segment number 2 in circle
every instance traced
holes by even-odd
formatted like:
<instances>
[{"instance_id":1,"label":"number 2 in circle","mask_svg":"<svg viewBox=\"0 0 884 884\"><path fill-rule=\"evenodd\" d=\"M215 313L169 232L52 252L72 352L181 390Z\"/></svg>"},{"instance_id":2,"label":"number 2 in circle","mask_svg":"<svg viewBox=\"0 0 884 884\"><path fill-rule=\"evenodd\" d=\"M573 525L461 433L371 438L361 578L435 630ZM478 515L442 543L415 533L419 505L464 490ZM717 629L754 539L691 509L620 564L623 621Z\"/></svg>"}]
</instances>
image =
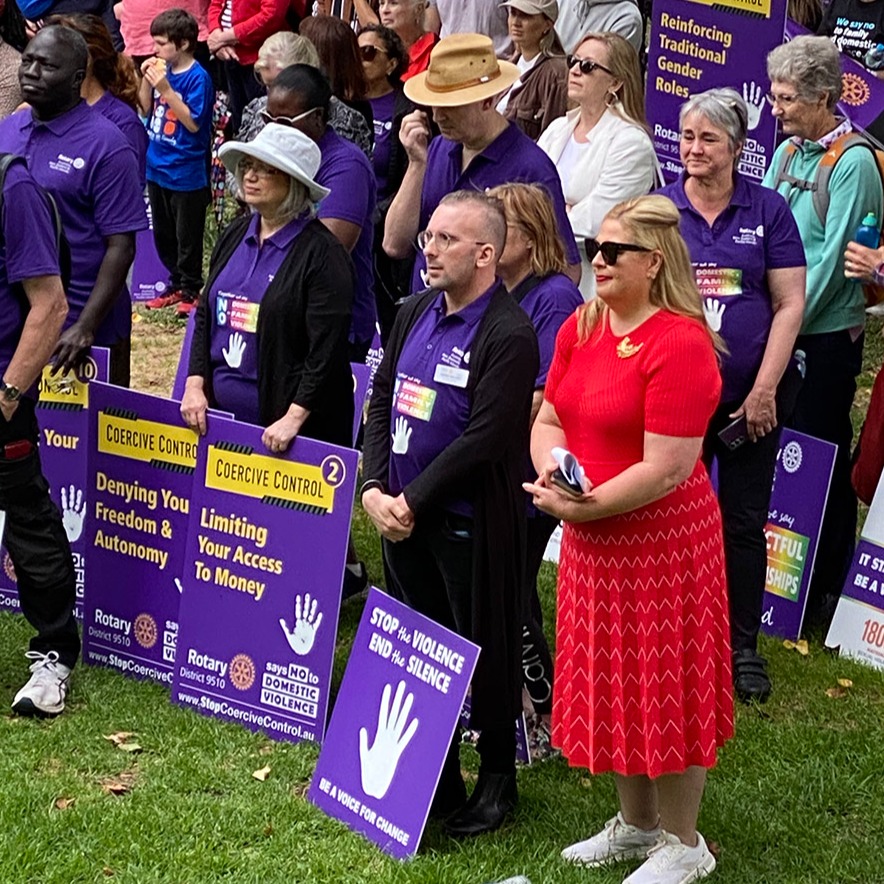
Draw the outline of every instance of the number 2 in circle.
<instances>
[{"instance_id":1,"label":"number 2 in circle","mask_svg":"<svg viewBox=\"0 0 884 884\"><path fill-rule=\"evenodd\" d=\"M321 462L321 470L323 477L327 484L334 488L339 487L343 482L346 476L346 470L343 462L337 455L329 455Z\"/></svg>"}]
</instances>

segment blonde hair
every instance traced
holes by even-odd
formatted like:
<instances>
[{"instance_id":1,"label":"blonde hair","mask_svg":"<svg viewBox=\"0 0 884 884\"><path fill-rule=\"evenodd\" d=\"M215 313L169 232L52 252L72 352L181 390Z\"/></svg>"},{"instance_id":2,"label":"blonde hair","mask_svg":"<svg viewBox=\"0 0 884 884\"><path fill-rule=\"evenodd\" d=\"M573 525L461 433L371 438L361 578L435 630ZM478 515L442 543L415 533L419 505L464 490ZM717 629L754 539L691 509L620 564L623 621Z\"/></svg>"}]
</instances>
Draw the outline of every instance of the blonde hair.
<instances>
[{"instance_id":1,"label":"blonde hair","mask_svg":"<svg viewBox=\"0 0 884 884\"><path fill-rule=\"evenodd\" d=\"M636 123L647 131L649 130L645 113L641 72L638 54L633 46L620 35L612 32L590 32L585 35L574 48L574 54L587 40L595 40L606 46L608 58L605 66L615 78L621 81L621 86L615 95L618 100L609 105L612 111L628 122Z\"/></svg>"},{"instance_id":2,"label":"blonde hair","mask_svg":"<svg viewBox=\"0 0 884 884\"><path fill-rule=\"evenodd\" d=\"M708 327L687 246L679 231L680 214L674 203L668 198L657 195L636 197L619 203L606 215L606 219L616 220L625 228L634 244L661 253L661 268L651 282L649 300L652 305L676 314L696 319L706 328L716 349L724 352L723 340ZM607 320L607 307L599 297L578 309L578 332L580 343L585 342L600 323Z\"/></svg>"},{"instance_id":3,"label":"blonde hair","mask_svg":"<svg viewBox=\"0 0 884 884\"><path fill-rule=\"evenodd\" d=\"M521 228L531 242L531 272L540 277L566 272L567 266L565 248L559 233L552 202L547 192L537 184L507 183L491 189L486 193L502 202L507 223Z\"/></svg>"},{"instance_id":4,"label":"blonde hair","mask_svg":"<svg viewBox=\"0 0 884 884\"><path fill-rule=\"evenodd\" d=\"M319 55L314 45L307 37L287 31L282 31L273 34L264 41L259 50L255 68L260 71L269 67L271 62L275 62L280 69L296 64L306 64L316 68L320 67Z\"/></svg>"}]
</instances>

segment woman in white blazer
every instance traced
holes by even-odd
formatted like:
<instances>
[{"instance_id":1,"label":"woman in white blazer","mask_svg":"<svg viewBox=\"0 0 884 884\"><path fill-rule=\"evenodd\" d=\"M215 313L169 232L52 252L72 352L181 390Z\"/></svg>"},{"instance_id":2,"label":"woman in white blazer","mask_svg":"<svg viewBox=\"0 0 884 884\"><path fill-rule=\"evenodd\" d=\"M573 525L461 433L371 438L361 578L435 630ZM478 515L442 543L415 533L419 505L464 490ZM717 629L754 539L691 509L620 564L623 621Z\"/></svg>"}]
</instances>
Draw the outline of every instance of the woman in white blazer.
<instances>
[{"instance_id":1,"label":"woman in white blazer","mask_svg":"<svg viewBox=\"0 0 884 884\"><path fill-rule=\"evenodd\" d=\"M604 217L613 206L626 199L646 194L663 182L645 119L639 62L637 52L625 39L614 33L589 33L568 57L568 97L579 106L553 122L540 137L538 144L557 166L568 206L570 223L578 240L595 236ZM587 300L594 297L594 277L589 261L584 253L580 291Z\"/></svg>"}]
</instances>

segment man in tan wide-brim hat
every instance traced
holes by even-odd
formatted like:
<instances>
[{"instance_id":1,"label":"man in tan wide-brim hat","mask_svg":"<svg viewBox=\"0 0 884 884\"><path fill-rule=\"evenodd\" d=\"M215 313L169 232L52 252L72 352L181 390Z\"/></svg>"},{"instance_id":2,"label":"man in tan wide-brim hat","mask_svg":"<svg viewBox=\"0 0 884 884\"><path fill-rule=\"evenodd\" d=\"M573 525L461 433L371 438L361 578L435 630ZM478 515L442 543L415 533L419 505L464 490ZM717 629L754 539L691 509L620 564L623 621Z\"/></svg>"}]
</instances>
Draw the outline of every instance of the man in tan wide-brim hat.
<instances>
[{"instance_id":1,"label":"man in tan wide-brim hat","mask_svg":"<svg viewBox=\"0 0 884 884\"><path fill-rule=\"evenodd\" d=\"M418 110L404 117L399 136L409 160L407 172L386 216L383 248L393 258L407 258L415 254L414 239L425 226L442 197L457 189L484 189L511 182L531 182L546 188L554 203L560 233L565 244L571 275L575 282L580 278L580 258L568 220L558 172L547 156L513 124L496 111L497 97L519 79L518 67L495 56L491 38L477 34L457 34L441 39L432 52L428 70L405 81L405 94L414 102L432 109L433 119L442 135L430 142L430 129L426 111ZM417 254L412 288L423 288L421 272L424 267L423 254Z\"/></svg>"}]
</instances>

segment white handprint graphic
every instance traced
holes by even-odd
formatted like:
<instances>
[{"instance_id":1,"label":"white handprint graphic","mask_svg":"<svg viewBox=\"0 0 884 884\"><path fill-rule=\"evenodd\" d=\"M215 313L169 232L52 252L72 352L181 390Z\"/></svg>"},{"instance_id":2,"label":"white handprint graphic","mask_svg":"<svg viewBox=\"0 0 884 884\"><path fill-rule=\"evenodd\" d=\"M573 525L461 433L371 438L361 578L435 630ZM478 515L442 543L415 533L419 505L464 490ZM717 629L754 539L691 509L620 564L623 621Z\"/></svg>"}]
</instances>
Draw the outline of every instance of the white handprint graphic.
<instances>
[{"instance_id":1,"label":"white handprint graphic","mask_svg":"<svg viewBox=\"0 0 884 884\"><path fill-rule=\"evenodd\" d=\"M82 534L86 509L86 503L83 499L82 491L71 484L67 493L65 487L61 487L61 504L63 525L69 542L73 543L79 539Z\"/></svg>"},{"instance_id":2,"label":"white handprint graphic","mask_svg":"<svg viewBox=\"0 0 884 884\"><path fill-rule=\"evenodd\" d=\"M368 734L365 728L360 728L359 739L360 768L362 789L365 794L381 800L388 791L402 755L418 728L419 720L414 718L406 730L406 724L413 702L413 694L409 693L403 704L403 697L406 686L405 681L400 681L391 708L389 703L393 685L387 684L384 688L379 710L377 732L370 749L368 745Z\"/></svg>"},{"instance_id":3,"label":"white handprint graphic","mask_svg":"<svg viewBox=\"0 0 884 884\"><path fill-rule=\"evenodd\" d=\"M713 298L706 298L703 303L703 309L708 326L714 332L719 333L722 326L723 316L726 309L726 303L720 302Z\"/></svg>"},{"instance_id":4,"label":"white handprint graphic","mask_svg":"<svg viewBox=\"0 0 884 884\"><path fill-rule=\"evenodd\" d=\"M413 429L409 427L408 422L404 416L398 416L394 424L394 432L392 435L392 452L395 454L407 454L410 439Z\"/></svg>"},{"instance_id":5,"label":"white handprint graphic","mask_svg":"<svg viewBox=\"0 0 884 884\"><path fill-rule=\"evenodd\" d=\"M222 353L229 367L235 369L241 366L244 353L246 348L246 344L242 335L238 332L232 332L229 337L228 342L228 348L223 348Z\"/></svg>"},{"instance_id":6,"label":"white handprint graphic","mask_svg":"<svg viewBox=\"0 0 884 884\"><path fill-rule=\"evenodd\" d=\"M746 104L748 112L748 131L754 130L758 125L760 121L762 108L764 104L764 99L761 88L753 81L743 84L742 90L743 98Z\"/></svg>"},{"instance_id":7,"label":"white handprint graphic","mask_svg":"<svg viewBox=\"0 0 884 884\"><path fill-rule=\"evenodd\" d=\"M298 656L308 655L312 648L323 617L321 612L317 613L317 600L313 598L311 603L311 597L308 592L304 597L303 609L300 594L295 597L295 613L293 629L290 631L284 619L279 620L291 650Z\"/></svg>"}]
</instances>

